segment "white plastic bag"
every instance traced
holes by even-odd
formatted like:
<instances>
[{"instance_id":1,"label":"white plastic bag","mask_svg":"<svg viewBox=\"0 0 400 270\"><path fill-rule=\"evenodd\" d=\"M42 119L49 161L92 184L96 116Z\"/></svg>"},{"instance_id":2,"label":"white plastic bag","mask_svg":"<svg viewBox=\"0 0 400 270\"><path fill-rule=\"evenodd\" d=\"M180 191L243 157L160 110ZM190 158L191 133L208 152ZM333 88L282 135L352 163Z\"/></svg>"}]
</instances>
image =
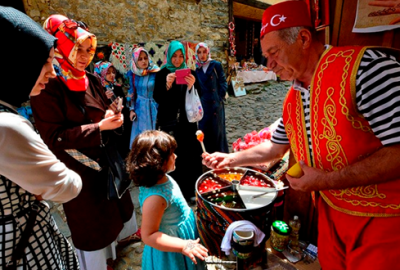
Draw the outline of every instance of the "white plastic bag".
<instances>
[{"instance_id":1,"label":"white plastic bag","mask_svg":"<svg viewBox=\"0 0 400 270\"><path fill-rule=\"evenodd\" d=\"M197 91L193 86L192 89L186 92L185 108L187 116L189 122L196 122L200 121L203 117L203 113L204 114L200 98L199 97Z\"/></svg>"}]
</instances>

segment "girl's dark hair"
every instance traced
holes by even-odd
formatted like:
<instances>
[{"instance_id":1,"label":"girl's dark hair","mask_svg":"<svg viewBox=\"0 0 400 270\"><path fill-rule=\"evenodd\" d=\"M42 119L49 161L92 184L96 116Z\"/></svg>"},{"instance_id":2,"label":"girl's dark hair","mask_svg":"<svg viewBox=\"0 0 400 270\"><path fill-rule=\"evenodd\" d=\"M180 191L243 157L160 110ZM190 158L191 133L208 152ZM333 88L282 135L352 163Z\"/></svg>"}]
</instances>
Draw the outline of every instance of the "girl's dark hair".
<instances>
[{"instance_id":1,"label":"girl's dark hair","mask_svg":"<svg viewBox=\"0 0 400 270\"><path fill-rule=\"evenodd\" d=\"M152 187L166 174L166 168L165 166L170 156L173 154L177 147L177 143L173 137L162 131L153 130L145 131L136 137L132 144L130 153L127 159L127 169L131 178L137 186Z\"/></svg>"}]
</instances>

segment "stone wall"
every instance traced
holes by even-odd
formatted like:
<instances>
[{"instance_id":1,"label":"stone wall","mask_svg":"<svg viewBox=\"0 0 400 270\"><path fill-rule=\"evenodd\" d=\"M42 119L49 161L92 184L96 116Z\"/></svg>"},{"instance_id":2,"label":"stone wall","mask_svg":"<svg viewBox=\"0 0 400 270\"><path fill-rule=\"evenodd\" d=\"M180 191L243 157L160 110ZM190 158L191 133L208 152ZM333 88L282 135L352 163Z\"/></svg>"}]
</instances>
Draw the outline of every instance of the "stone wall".
<instances>
[{"instance_id":1,"label":"stone wall","mask_svg":"<svg viewBox=\"0 0 400 270\"><path fill-rule=\"evenodd\" d=\"M92 1L82 0L23 0L26 13L36 21L42 24L49 15L58 13L74 19L83 21L89 25L90 31L96 35L100 46L111 42L130 43L145 43L149 42L164 43L175 39L196 42L204 41L211 46L213 58L226 64L225 49L227 49L229 32L227 27L229 18L228 13L228 3L224 0L203 0L198 4L193 0L96 0Z\"/></svg>"}]
</instances>

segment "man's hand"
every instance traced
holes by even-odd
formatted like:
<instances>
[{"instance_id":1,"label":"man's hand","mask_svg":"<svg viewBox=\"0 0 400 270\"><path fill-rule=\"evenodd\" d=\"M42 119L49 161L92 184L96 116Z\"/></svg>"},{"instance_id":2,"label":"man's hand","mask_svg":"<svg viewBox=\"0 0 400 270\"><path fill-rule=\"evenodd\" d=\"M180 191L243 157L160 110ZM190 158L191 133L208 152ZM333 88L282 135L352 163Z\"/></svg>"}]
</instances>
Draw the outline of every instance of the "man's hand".
<instances>
[{"instance_id":1,"label":"man's hand","mask_svg":"<svg viewBox=\"0 0 400 270\"><path fill-rule=\"evenodd\" d=\"M286 173L286 178L289 182L291 187L296 190L306 192L316 191L328 188L326 181L328 173L320 169L315 168L307 166L304 161L300 161L299 164L304 174L304 175L299 178L292 177Z\"/></svg>"},{"instance_id":2,"label":"man's hand","mask_svg":"<svg viewBox=\"0 0 400 270\"><path fill-rule=\"evenodd\" d=\"M202 163L206 166L212 169L215 169L227 167L232 167L235 161L233 153L229 154L217 152L211 154L207 153L203 153L202 156L203 160Z\"/></svg>"}]
</instances>

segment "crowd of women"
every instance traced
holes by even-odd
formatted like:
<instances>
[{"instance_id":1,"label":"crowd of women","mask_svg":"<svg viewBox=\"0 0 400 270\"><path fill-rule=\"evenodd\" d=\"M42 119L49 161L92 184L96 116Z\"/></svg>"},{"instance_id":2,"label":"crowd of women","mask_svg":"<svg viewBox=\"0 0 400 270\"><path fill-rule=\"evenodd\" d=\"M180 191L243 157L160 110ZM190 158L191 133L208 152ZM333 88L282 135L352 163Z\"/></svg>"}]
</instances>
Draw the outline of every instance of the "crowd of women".
<instances>
[{"instance_id":1,"label":"crowd of women","mask_svg":"<svg viewBox=\"0 0 400 270\"><path fill-rule=\"evenodd\" d=\"M14 42L17 51L25 51L27 43L33 52L29 59L29 72L19 81L16 67L25 60L22 54L6 54L7 67L0 74L4 82L0 91L0 143L2 151L0 155L0 232L1 240L0 269L107 269L106 259L116 257L115 250L116 245L133 236L138 230L131 196L128 191L118 199L107 199L108 163L104 148L115 145L123 157L128 157L127 165L131 178L140 188L140 206L143 213L142 238L146 245L142 269L162 269L167 264L169 269L194 269L200 265L196 257L203 260L208 251L199 243L193 214L187 203L195 194L195 182L202 172L201 148L194 135L199 128L205 133L204 142L208 151L228 152L225 128L224 101L227 87L221 63L211 59L209 46L200 42L196 48L197 69L185 77L186 84L177 84L175 71L186 68L184 46L178 41L171 42L166 53L166 64L160 68L151 61L149 53L143 48L133 50L129 74L130 88L126 96L116 81L116 69L107 61L96 63L94 75L86 71L94 56L97 44L95 35L89 32L87 25L61 15L51 15L41 28L26 15L11 8L0 7L0 26ZM44 200L59 202L63 204L76 253L59 231ZM187 91L198 90L204 111L204 118L198 123L189 123L185 110L185 98ZM16 110L29 95L38 136L30 122L18 115ZM109 106L118 96L124 99L122 112L111 110ZM0 45L5 52L8 45L3 41Z\"/></svg>"}]
</instances>

